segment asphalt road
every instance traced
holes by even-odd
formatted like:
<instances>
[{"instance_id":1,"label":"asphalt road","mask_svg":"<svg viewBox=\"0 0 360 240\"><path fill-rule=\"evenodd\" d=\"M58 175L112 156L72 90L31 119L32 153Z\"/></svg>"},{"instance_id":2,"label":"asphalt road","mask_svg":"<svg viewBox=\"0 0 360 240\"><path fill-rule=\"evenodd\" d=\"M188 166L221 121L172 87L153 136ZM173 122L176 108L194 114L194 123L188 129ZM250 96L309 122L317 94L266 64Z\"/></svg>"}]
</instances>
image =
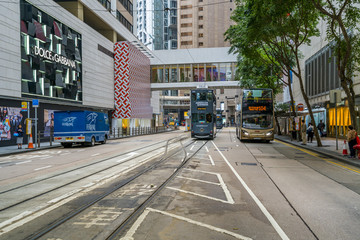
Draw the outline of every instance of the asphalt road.
<instances>
[{"instance_id":1,"label":"asphalt road","mask_svg":"<svg viewBox=\"0 0 360 240\"><path fill-rule=\"evenodd\" d=\"M149 240L168 239L324 239L359 239L360 233L360 195L360 169L350 166L311 152L276 141L270 143L252 142L241 142L236 138L234 128L224 128L213 141L193 141L189 139L183 141L190 144L186 149L188 157L195 154L178 173L143 210L126 225L115 239L145 239ZM148 164L146 159L161 155L163 151L159 146L171 138L190 134L179 131L175 132L110 141L106 144L83 148L79 147L68 149L61 148L16 155L0 158L0 194L1 200L0 209L0 239L24 239L24 232L31 233L37 226L46 224L66 209L82 203L79 199L91 198L123 177L131 174L141 165ZM185 154L180 150L170 162L137 179L127 188L113 194L79 216L41 239L85 239L91 236L92 239L104 239L107 233L124 219L128 210L133 209L159 186L176 164L181 162ZM30 195L45 191L50 192L44 195L7 209L13 203ZM109 167L115 163L120 163L115 167ZM49 191L57 186L56 191ZM89 177L85 174L95 173ZM110 215L104 219L103 214Z\"/></svg>"}]
</instances>

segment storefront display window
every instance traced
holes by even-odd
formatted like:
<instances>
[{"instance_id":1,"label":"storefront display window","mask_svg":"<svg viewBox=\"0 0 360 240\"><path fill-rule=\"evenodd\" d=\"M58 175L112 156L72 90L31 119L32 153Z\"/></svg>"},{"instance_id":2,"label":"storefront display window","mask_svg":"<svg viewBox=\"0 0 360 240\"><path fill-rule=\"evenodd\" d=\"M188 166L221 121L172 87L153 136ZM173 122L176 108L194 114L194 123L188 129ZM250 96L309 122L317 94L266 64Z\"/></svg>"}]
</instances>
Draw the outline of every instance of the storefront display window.
<instances>
[{"instance_id":1,"label":"storefront display window","mask_svg":"<svg viewBox=\"0 0 360 240\"><path fill-rule=\"evenodd\" d=\"M21 30L21 45L22 93L24 96L31 95L60 98L75 101L82 101L82 71L81 48L81 34L75 31L37 8L26 1L21 0L20 10L21 14L20 28Z\"/></svg>"}]
</instances>

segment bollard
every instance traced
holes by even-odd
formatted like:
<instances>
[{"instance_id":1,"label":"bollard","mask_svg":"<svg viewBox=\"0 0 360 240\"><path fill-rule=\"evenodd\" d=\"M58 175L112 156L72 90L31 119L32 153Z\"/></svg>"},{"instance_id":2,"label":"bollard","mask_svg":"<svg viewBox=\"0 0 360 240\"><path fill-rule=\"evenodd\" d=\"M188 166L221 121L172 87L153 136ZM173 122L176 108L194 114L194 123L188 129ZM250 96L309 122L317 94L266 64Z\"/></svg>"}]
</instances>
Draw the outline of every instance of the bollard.
<instances>
[{"instance_id":1,"label":"bollard","mask_svg":"<svg viewBox=\"0 0 360 240\"><path fill-rule=\"evenodd\" d=\"M40 131L38 131L38 135L37 142L38 148L40 148Z\"/></svg>"},{"instance_id":2,"label":"bollard","mask_svg":"<svg viewBox=\"0 0 360 240\"><path fill-rule=\"evenodd\" d=\"M50 131L50 146L52 146L52 143L53 133L54 132Z\"/></svg>"}]
</instances>

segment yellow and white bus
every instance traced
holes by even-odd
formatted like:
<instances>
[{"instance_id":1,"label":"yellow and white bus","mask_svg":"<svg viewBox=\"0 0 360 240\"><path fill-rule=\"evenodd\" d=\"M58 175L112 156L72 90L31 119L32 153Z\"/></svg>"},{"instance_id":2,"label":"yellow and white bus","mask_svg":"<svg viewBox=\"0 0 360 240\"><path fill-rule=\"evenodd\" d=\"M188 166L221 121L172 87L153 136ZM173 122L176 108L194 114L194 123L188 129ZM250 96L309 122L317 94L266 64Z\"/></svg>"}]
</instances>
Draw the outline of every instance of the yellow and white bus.
<instances>
[{"instance_id":1,"label":"yellow and white bus","mask_svg":"<svg viewBox=\"0 0 360 240\"><path fill-rule=\"evenodd\" d=\"M243 89L241 93L241 103L240 110L237 116L237 126L236 131L237 137L241 140L264 140L267 142L274 140L274 129L275 125L274 114L274 98L273 93L271 89Z\"/></svg>"}]
</instances>

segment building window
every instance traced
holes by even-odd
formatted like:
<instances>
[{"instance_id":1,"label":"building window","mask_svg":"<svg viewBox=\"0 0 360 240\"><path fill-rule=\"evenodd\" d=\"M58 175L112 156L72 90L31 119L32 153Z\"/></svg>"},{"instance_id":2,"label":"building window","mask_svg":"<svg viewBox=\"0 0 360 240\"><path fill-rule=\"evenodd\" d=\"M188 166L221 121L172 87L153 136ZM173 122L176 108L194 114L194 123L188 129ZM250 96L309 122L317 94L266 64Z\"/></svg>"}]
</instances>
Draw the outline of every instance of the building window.
<instances>
[{"instance_id":1,"label":"building window","mask_svg":"<svg viewBox=\"0 0 360 240\"><path fill-rule=\"evenodd\" d=\"M340 88L341 86L336 64L336 58L331 56L333 55L331 48L328 44L318 52L308 59L305 63L305 90L308 96L314 96L324 94L329 91L335 89Z\"/></svg>"},{"instance_id":2,"label":"building window","mask_svg":"<svg viewBox=\"0 0 360 240\"><path fill-rule=\"evenodd\" d=\"M192 36L192 32L183 32L182 31L181 36Z\"/></svg>"},{"instance_id":3,"label":"building window","mask_svg":"<svg viewBox=\"0 0 360 240\"><path fill-rule=\"evenodd\" d=\"M199 20L203 20L203 16L199 16L198 18Z\"/></svg>"},{"instance_id":4,"label":"building window","mask_svg":"<svg viewBox=\"0 0 360 240\"><path fill-rule=\"evenodd\" d=\"M203 29L203 25L199 25L199 27L198 25L199 29Z\"/></svg>"},{"instance_id":5,"label":"building window","mask_svg":"<svg viewBox=\"0 0 360 240\"><path fill-rule=\"evenodd\" d=\"M199 7L199 11L203 11L203 7Z\"/></svg>"},{"instance_id":6,"label":"building window","mask_svg":"<svg viewBox=\"0 0 360 240\"><path fill-rule=\"evenodd\" d=\"M182 26L180 27L192 27L192 23L184 23L180 25Z\"/></svg>"},{"instance_id":7,"label":"building window","mask_svg":"<svg viewBox=\"0 0 360 240\"><path fill-rule=\"evenodd\" d=\"M117 16L116 16L119 21L131 32L133 32L133 25L120 13L117 9ZM142 29L142 25L140 25L140 29Z\"/></svg>"},{"instance_id":8,"label":"building window","mask_svg":"<svg viewBox=\"0 0 360 240\"><path fill-rule=\"evenodd\" d=\"M192 5L183 5L182 7L181 5L181 10L190 9L192 8Z\"/></svg>"},{"instance_id":9,"label":"building window","mask_svg":"<svg viewBox=\"0 0 360 240\"><path fill-rule=\"evenodd\" d=\"M199 38L201 38L203 37L203 33L199 33L198 37L199 35Z\"/></svg>"},{"instance_id":10,"label":"building window","mask_svg":"<svg viewBox=\"0 0 360 240\"><path fill-rule=\"evenodd\" d=\"M199 46L203 46L203 42L199 42L198 46L199 44Z\"/></svg>"},{"instance_id":11,"label":"building window","mask_svg":"<svg viewBox=\"0 0 360 240\"><path fill-rule=\"evenodd\" d=\"M82 101L82 35L59 21L51 17L26 1L20 0L20 31L21 71L21 91L24 96L30 95L34 99L34 95L38 96L64 99L74 101Z\"/></svg>"},{"instance_id":12,"label":"building window","mask_svg":"<svg viewBox=\"0 0 360 240\"><path fill-rule=\"evenodd\" d=\"M181 41L181 45L192 45L192 41Z\"/></svg>"},{"instance_id":13,"label":"building window","mask_svg":"<svg viewBox=\"0 0 360 240\"><path fill-rule=\"evenodd\" d=\"M186 15L181 15L181 19L192 18L192 14L184 14Z\"/></svg>"},{"instance_id":14,"label":"building window","mask_svg":"<svg viewBox=\"0 0 360 240\"><path fill-rule=\"evenodd\" d=\"M132 17L133 15L133 4L128 0L119 0L119 1L130 14ZM105 0L99 0L100 2ZM141 1L140 3L140 8L141 6Z\"/></svg>"}]
</instances>

